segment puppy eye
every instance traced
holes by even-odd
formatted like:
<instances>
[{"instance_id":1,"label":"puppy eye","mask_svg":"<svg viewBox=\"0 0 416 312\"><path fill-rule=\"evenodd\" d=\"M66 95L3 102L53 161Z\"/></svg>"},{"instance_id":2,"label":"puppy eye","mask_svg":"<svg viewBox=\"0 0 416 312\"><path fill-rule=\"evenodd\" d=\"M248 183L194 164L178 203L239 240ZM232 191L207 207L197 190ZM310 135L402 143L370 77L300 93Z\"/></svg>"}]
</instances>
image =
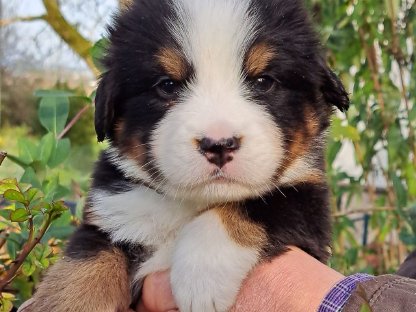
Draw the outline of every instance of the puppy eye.
<instances>
[{"instance_id":1,"label":"puppy eye","mask_svg":"<svg viewBox=\"0 0 416 312\"><path fill-rule=\"evenodd\" d=\"M252 88L257 91L260 92L265 93L269 91L275 87L276 82L272 77L268 76L262 76L255 78L252 82Z\"/></svg>"},{"instance_id":2,"label":"puppy eye","mask_svg":"<svg viewBox=\"0 0 416 312\"><path fill-rule=\"evenodd\" d=\"M158 93L161 97L167 100L171 100L177 97L180 87L181 86L179 82L169 79L164 79L161 81L155 86Z\"/></svg>"}]
</instances>

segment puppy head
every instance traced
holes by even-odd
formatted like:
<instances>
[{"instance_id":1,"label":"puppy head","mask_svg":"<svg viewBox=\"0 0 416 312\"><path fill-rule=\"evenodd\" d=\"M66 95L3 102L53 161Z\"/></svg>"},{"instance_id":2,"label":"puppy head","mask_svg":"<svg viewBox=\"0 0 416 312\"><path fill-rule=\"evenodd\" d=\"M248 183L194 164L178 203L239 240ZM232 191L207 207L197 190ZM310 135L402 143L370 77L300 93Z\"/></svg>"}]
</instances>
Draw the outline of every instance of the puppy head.
<instances>
[{"instance_id":1,"label":"puppy head","mask_svg":"<svg viewBox=\"0 0 416 312\"><path fill-rule=\"evenodd\" d=\"M300 1L268 0L137 0L128 11L116 19L114 27L110 31L111 45L104 62L108 69L101 79L96 98L96 129L99 140L110 139L114 161L128 177L145 182L170 196L206 202L208 204L241 200L273 192L280 186L322 180L323 165L322 152L325 131L334 106L346 111L349 103L348 97L340 81L325 64L321 56L319 43Z\"/></svg>"}]
</instances>

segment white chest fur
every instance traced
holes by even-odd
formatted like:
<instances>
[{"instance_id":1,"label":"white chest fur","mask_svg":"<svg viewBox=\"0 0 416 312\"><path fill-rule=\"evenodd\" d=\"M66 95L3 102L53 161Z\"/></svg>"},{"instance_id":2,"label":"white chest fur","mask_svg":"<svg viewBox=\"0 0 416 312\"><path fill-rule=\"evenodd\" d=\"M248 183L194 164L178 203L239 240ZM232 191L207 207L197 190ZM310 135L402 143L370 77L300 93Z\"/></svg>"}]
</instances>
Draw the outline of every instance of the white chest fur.
<instances>
[{"instance_id":1,"label":"white chest fur","mask_svg":"<svg viewBox=\"0 0 416 312\"><path fill-rule=\"evenodd\" d=\"M136 187L130 191L118 194L113 194L103 191L93 191L92 196L93 205L90 210L93 214L92 223L105 230L111 233L111 238L113 242L121 242L138 243L148 246L157 246L167 243L175 233L197 213L196 207L192 207L189 203L171 200L145 187Z\"/></svg>"}]
</instances>

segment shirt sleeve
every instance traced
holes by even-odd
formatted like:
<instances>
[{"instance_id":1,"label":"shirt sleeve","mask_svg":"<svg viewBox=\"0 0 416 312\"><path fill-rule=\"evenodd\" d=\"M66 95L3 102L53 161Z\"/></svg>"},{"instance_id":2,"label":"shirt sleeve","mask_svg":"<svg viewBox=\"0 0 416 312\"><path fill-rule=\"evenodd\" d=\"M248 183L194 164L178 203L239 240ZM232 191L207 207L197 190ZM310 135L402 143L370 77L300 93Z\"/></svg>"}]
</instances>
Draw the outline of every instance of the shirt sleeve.
<instances>
[{"instance_id":1,"label":"shirt sleeve","mask_svg":"<svg viewBox=\"0 0 416 312\"><path fill-rule=\"evenodd\" d=\"M365 274L358 273L347 277L342 280L335 285L329 292L325 297L318 309L318 312L335 312L342 311L347 302L356 288L358 283L363 282L373 279L375 277Z\"/></svg>"},{"instance_id":2,"label":"shirt sleeve","mask_svg":"<svg viewBox=\"0 0 416 312\"><path fill-rule=\"evenodd\" d=\"M357 284L355 289L347 301L342 312L357 312L361 310L363 306L367 306L369 311L380 312L405 312L416 311L416 280L396 275L381 275Z\"/></svg>"}]
</instances>

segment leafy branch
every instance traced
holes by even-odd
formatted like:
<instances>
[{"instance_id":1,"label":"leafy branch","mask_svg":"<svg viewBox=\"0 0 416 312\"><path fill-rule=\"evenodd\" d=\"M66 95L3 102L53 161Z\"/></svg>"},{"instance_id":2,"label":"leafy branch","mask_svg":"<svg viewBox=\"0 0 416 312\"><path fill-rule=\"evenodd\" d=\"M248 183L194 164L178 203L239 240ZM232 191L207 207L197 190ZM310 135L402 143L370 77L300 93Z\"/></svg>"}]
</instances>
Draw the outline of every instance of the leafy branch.
<instances>
[{"instance_id":1,"label":"leafy branch","mask_svg":"<svg viewBox=\"0 0 416 312\"><path fill-rule=\"evenodd\" d=\"M5 287L15 278L28 256L41 241L53 221L57 219L67 209L62 201L53 202L49 202L45 200L44 196L40 190L20 184L15 180L4 180L0 182L0 189L4 190L1 194L4 199L11 203L10 207L9 220L14 223L18 223L21 227L27 226L29 231L28 239L24 244L17 258L13 260L8 268L0 277L0 293L4 291ZM42 222L40 226L36 227L34 219L38 217L42 217Z\"/></svg>"}]
</instances>

